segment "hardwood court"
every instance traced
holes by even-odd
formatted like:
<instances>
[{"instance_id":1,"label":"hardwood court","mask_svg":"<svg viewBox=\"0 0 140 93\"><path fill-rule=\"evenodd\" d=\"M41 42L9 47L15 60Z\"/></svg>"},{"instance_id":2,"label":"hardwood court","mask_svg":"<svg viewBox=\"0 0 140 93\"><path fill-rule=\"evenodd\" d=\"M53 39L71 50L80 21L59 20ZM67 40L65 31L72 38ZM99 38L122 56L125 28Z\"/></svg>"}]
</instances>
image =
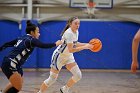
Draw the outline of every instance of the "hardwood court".
<instances>
[{"instance_id":1,"label":"hardwood court","mask_svg":"<svg viewBox=\"0 0 140 93\"><path fill-rule=\"evenodd\" d=\"M128 71L109 71L91 70L82 70L83 76L83 77L72 89L71 87L70 93L140 93L140 73L136 74L132 74ZM41 84L49 75L49 71L24 71L24 85L22 91L19 93L37 93L38 90ZM47 93L60 93L59 88L64 85L67 80L71 77L71 73L65 70L62 70L59 75L58 79L49 89ZM7 80L2 72L0 72L0 89L3 89L5 85L6 85L8 81Z\"/></svg>"}]
</instances>

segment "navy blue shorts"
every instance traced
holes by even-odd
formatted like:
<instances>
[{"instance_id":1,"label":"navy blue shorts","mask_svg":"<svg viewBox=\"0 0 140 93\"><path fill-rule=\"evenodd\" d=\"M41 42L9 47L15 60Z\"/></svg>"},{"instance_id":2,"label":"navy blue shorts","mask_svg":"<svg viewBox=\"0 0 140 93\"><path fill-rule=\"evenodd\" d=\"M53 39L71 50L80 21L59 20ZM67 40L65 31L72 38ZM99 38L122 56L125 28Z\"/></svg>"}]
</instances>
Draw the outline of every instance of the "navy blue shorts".
<instances>
[{"instance_id":1,"label":"navy blue shorts","mask_svg":"<svg viewBox=\"0 0 140 93\"><path fill-rule=\"evenodd\" d=\"M23 71L21 67L19 66L17 66L19 65L15 63L8 58L4 58L2 63L1 68L3 72L6 76L8 79L9 79L14 72L18 72L22 77L23 75Z\"/></svg>"}]
</instances>

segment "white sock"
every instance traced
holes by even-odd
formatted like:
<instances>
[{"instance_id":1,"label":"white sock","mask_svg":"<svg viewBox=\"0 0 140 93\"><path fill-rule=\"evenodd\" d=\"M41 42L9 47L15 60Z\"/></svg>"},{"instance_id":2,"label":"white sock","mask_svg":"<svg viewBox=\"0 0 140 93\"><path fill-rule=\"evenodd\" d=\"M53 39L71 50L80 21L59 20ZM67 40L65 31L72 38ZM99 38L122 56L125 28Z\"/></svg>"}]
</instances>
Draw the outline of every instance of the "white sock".
<instances>
[{"instance_id":1,"label":"white sock","mask_svg":"<svg viewBox=\"0 0 140 93\"><path fill-rule=\"evenodd\" d=\"M69 90L69 88L66 84L64 87L64 89Z\"/></svg>"},{"instance_id":2,"label":"white sock","mask_svg":"<svg viewBox=\"0 0 140 93\"><path fill-rule=\"evenodd\" d=\"M0 92L1 93L3 93L1 89Z\"/></svg>"},{"instance_id":3,"label":"white sock","mask_svg":"<svg viewBox=\"0 0 140 93\"><path fill-rule=\"evenodd\" d=\"M41 93L41 91L40 91L36 93Z\"/></svg>"}]
</instances>

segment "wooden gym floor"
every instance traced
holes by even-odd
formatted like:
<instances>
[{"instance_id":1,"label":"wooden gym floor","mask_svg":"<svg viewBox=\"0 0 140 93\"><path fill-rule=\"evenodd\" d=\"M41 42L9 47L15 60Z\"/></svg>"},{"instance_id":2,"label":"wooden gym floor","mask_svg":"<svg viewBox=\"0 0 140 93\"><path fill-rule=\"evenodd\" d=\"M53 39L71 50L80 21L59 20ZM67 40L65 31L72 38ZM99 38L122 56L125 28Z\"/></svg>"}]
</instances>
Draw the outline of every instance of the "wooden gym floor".
<instances>
[{"instance_id":1,"label":"wooden gym floor","mask_svg":"<svg viewBox=\"0 0 140 93\"><path fill-rule=\"evenodd\" d=\"M140 93L140 73L134 74L132 74L128 71L109 70L108 70L82 70L83 77L75 86L70 89L70 93ZM24 71L24 83L22 91L19 93L37 93L42 82L47 78L48 78L49 74L49 70L45 71L40 71L40 70L38 71ZM59 75L58 79L49 89L47 93L60 93L59 89L62 87L71 76L71 72L70 74L67 70L62 70ZM7 78L4 75L0 70L0 89L3 89L8 82Z\"/></svg>"}]
</instances>

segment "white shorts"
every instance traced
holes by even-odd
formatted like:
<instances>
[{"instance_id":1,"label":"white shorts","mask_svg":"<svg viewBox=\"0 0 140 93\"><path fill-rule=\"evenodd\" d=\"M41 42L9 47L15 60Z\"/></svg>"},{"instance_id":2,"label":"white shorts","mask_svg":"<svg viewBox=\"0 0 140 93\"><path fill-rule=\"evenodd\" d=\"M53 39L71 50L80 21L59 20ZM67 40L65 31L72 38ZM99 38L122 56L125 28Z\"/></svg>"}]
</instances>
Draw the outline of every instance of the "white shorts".
<instances>
[{"instance_id":1,"label":"white shorts","mask_svg":"<svg viewBox=\"0 0 140 93\"><path fill-rule=\"evenodd\" d=\"M61 70L61 68L65 65L70 63L74 63L75 61L74 57L72 53L71 54L67 53L69 54L63 53L54 52L52 56L51 65L51 67L57 70Z\"/></svg>"}]
</instances>

